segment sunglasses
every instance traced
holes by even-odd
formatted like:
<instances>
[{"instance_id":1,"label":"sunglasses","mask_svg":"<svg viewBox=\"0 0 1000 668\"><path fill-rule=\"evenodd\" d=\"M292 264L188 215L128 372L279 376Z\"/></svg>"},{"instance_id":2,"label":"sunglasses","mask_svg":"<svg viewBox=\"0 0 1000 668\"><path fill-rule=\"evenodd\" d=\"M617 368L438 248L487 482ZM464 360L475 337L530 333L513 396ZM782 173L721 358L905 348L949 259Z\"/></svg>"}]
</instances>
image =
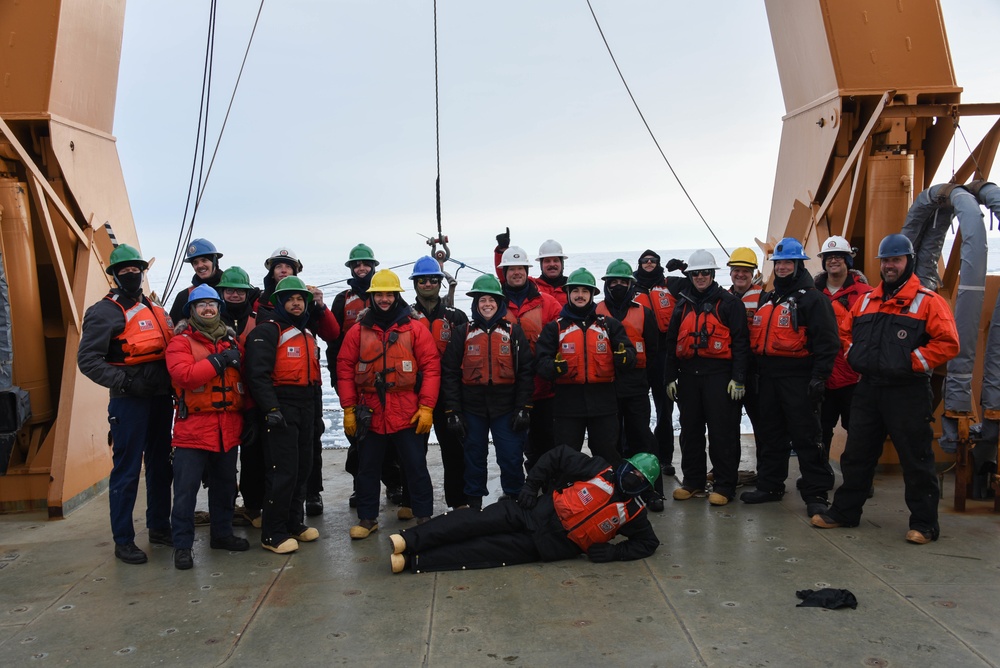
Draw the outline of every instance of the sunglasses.
<instances>
[{"instance_id":1,"label":"sunglasses","mask_svg":"<svg viewBox=\"0 0 1000 668\"><path fill-rule=\"evenodd\" d=\"M640 264L657 264L658 262L656 258L652 257L644 257L640 259Z\"/></svg>"},{"instance_id":2,"label":"sunglasses","mask_svg":"<svg viewBox=\"0 0 1000 668\"><path fill-rule=\"evenodd\" d=\"M436 285L440 284L441 280L439 277L420 277L416 279L416 283L425 284Z\"/></svg>"},{"instance_id":3,"label":"sunglasses","mask_svg":"<svg viewBox=\"0 0 1000 668\"><path fill-rule=\"evenodd\" d=\"M712 275L712 270L693 270L687 273L692 277L707 277Z\"/></svg>"}]
</instances>

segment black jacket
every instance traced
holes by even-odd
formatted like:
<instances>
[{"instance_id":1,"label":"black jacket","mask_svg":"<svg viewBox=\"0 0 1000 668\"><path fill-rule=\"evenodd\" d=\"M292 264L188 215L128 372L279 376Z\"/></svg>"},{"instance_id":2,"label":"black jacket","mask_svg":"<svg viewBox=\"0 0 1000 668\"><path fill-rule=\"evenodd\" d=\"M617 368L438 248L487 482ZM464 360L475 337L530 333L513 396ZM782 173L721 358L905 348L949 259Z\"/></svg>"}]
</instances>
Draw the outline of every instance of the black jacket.
<instances>
[{"instance_id":1,"label":"black jacket","mask_svg":"<svg viewBox=\"0 0 1000 668\"><path fill-rule=\"evenodd\" d=\"M528 340L519 326L502 319L487 330L483 330L475 323L467 323L453 330L452 338L442 357L441 401L446 411L466 412L479 416L491 418L529 406L534 386L533 360ZM467 385L462 382L462 363L464 358L466 338L470 331L485 331L489 333L506 332L510 338L515 361L515 383L508 385Z\"/></svg>"},{"instance_id":2,"label":"black jacket","mask_svg":"<svg viewBox=\"0 0 1000 668\"><path fill-rule=\"evenodd\" d=\"M190 291L195 287L205 284L215 288L221 280L222 272L216 261L216 267L214 272L207 280L203 280L195 274L192 279L191 284L188 288L183 289L178 292L171 307L168 312L172 321L176 323L184 319L183 308L187 303Z\"/></svg>"},{"instance_id":3,"label":"black jacket","mask_svg":"<svg viewBox=\"0 0 1000 668\"><path fill-rule=\"evenodd\" d=\"M569 307L563 307L562 314L558 319L545 325L536 344L536 373L545 380L556 381L554 358L559 351L561 331L575 325L586 330L600 320L607 329L612 351L618 350L622 344L627 352L626 369L634 366L635 350L619 320L598 315L593 309L582 321L570 315ZM555 383L554 415L564 417L605 416L617 413L617 396L614 382L599 383ZM615 361L616 376L622 367L616 356Z\"/></svg>"},{"instance_id":4,"label":"black jacket","mask_svg":"<svg viewBox=\"0 0 1000 668\"><path fill-rule=\"evenodd\" d=\"M779 305L793 299L796 304L798 322L807 328L807 349L811 354L807 357L800 358L759 355L755 356L760 374L768 374L773 377L792 376L807 376L813 379L827 380L832 372L834 363L841 346L836 318L829 300L823 293L816 289L813 278L800 267L799 274L791 285L780 291L776 289L762 294L759 303L761 307L769 302Z\"/></svg>"},{"instance_id":5,"label":"black jacket","mask_svg":"<svg viewBox=\"0 0 1000 668\"><path fill-rule=\"evenodd\" d=\"M119 295L118 305L105 298L88 308L85 314L77 357L77 363L82 373L99 385L109 388L111 397L132 396L153 396L171 394L171 380L164 360L152 361L130 366L112 365L108 360L123 359L122 350L116 350L112 341L123 333L125 326L125 318L122 308L127 310L136 304L136 300L128 297L119 289L115 288L109 293ZM123 391L127 377L134 377L127 393ZM142 300L147 306L151 305L148 299L142 295Z\"/></svg>"},{"instance_id":6,"label":"black jacket","mask_svg":"<svg viewBox=\"0 0 1000 668\"><path fill-rule=\"evenodd\" d=\"M552 493L580 480L590 480L606 469L610 464L601 458L587 456L565 445L561 445L543 454L528 474L525 483L527 489L543 492L536 506L528 513L534 541L543 559L547 561L566 558L580 552L579 547L567 538L567 532L555 512ZM611 544L616 552L613 560L625 561L645 558L653 554L660 544L645 509L619 529L618 533L628 539Z\"/></svg>"},{"instance_id":7,"label":"black jacket","mask_svg":"<svg viewBox=\"0 0 1000 668\"><path fill-rule=\"evenodd\" d=\"M616 304L607 296L603 302L608 309L612 317L621 322L626 318L629 310L642 309L643 315L643 328L642 335L646 358L646 368L617 368L614 383L618 399L623 399L647 396L650 388L649 369L655 367L660 351L662 336L657 325L655 316L651 310L631 299L634 292L630 291L629 297L624 304Z\"/></svg>"},{"instance_id":8,"label":"black jacket","mask_svg":"<svg viewBox=\"0 0 1000 668\"><path fill-rule=\"evenodd\" d=\"M692 286L682 292L673 313L665 338L665 382L669 383L677 379L680 372L698 375L717 373L727 373L730 379L745 384L751 354L745 309L742 301L713 281L704 293L700 293ZM677 357L678 332L683 318L693 310L699 311L710 305L721 322L730 330L732 360L708 358L699 356L682 360Z\"/></svg>"}]
</instances>

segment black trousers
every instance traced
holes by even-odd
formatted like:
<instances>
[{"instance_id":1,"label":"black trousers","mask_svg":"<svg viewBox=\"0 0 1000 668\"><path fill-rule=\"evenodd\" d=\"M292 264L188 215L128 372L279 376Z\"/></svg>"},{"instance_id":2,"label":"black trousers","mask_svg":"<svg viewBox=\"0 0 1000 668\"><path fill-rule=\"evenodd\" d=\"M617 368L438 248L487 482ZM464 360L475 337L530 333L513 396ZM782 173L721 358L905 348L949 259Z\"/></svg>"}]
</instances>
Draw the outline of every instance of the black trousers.
<instances>
[{"instance_id":1,"label":"black trousers","mask_svg":"<svg viewBox=\"0 0 1000 668\"><path fill-rule=\"evenodd\" d=\"M886 436L891 437L903 471L905 501L910 513L909 528L936 535L939 531L938 518L939 486L932 447L933 433L931 422L933 418L932 394L929 383L886 387L870 385L862 379L855 389L851 412L851 425L841 463L844 482L837 491L829 511L831 517L848 526L855 526L859 523Z\"/></svg>"},{"instance_id":2,"label":"black trousers","mask_svg":"<svg viewBox=\"0 0 1000 668\"><path fill-rule=\"evenodd\" d=\"M845 431L849 431L851 403L856 385L852 384L847 386L835 389L826 389L820 412L820 416L824 449L829 456L835 426L839 420Z\"/></svg>"},{"instance_id":3,"label":"black trousers","mask_svg":"<svg viewBox=\"0 0 1000 668\"><path fill-rule=\"evenodd\" d=\"M660 449L655 437L649 426L651 417L649 394L618 399L618 423L619 433L618 452L622 457L627 458L641 452L647 452L660 457ZM654 488L662 496L662 475L656 481Z\"/></svg>"},{"instance_id":4,"label":"black trousers","mask_svg":"<svg viewBox=\"0 0 1000 668\"><path fill-rule=\"evenodd\" d=\"M797 453L802 481L799 491L804 502L825 501L834 483L834 475L822 446L820 421L815 404L808 397L809 376L782 376L777 378L762 373L759 384L760 430L760 447L758 451L758 490L783 494L788 473L790 451L793 447Z\"/></svg>"},{"instance_id":5,"label":"black trousers","mask_svg":"<svg viewBox=\"0 0 1000 668\"><path fill-rule=\"evenodd\" d=\"M245 412L243 420L251 420L256 422L257 428L255 437L239 445L239 492L243 499L243 504L250 518L260 516L264 501L265 477L265 461L263 437L266 430L263 419L259 410L253 409Z\"/></svg>"},{"instance_id":6,"label":"black trousers","mask_svg":"<svg viewBox=\"0 0 1000 668\"><path fill-rule=\"evenodd\" d=\"M277 545L304 530L304 505L307 480L312 466L314 417L315 402L311 397L300 401L282 401L279 405L287 425L266 429L263 437L266 472L261 538L265 544Z\"/></svg>"},{"instance_id":7,"label":"black trousers","mask_svg":"<svg viewBox=\"0 0 1000 668\"><path fill-rule=\"evenodd\" d=\"M406 542L406 554L410 557L411 570L418 572L489 568L540 561L541 557L528 526L526 514L514 501L500 501L481 510L464 509L440 515L421 525L407 529L401 533Z\"/></svg>"},{"instance_id":8,"label":"black trousers","mask_svg":"<svg viewBox=\"0 0 1000 668\"><path fill-rule=\"evenodd\" d=\"M555 416L555 435L556 443L567 445L581 452L586 435L587 442L592 455L599 456L615 467L621 460L621 456L617 450L618 432L618 418L616 414L599 416L575 416L571 417Z\"/></svg>"},{"instance_id":9,"label":"black trousers","mask_svg":"<svg viewBox=\"0 0 1000 668\"><path fill-rule=\"evenodd\" d=\"M307 483L306 492L307 496L312 496L320 493L324 489L322 478L322 435L325 431L325 423L323 419L323 402L321 393L317 393L314 411L314 420L312 460L312 468Z\"/></svg>"},{"instance_id":10,"label":"black trousers","mask_svg":"<svg viewBox=\"0 0 1000 668\"><path fill-rule=\"evenodd\" d=\"M525 466L526 471L530 471L541 455L557 446L554 428L554 397L549 398L534 400L530 418L530 425L525 444L525 455L526 459Z\"/></svg>"},{"instance_id":11,"label":"black trousers","mask_svg":"<svg viewBox=\"0 0 1000 668\"><path fill-rule=\"evenodd\" d=\"M667 387L663 381L663 365L661 361L658 365L650 366L649 381L649 389L653 396L653 406L656 411L656 425L653 429L653 435L660 450L654 453L660 460L660 464L667 466L672 465L674 460L674 404L667 396Z\"/></svg>"},{"instance_id":12,"label":"black trousers","mask_svg":"<svg viewBox=\"0 0 1000 668\"><path fill-rule=\"evenodd\" d=\"M731 499L735 494L740 456L740 403L729 398L727 388L729 381L728 374L699 375L682 373L678 382L679 392L678 401L681 429L681 463L684 487L691 489L705 489L707 471L706 456L706 427L708 434L707 448L714 472L714 491Z\"/></svg>"}]
</instances>

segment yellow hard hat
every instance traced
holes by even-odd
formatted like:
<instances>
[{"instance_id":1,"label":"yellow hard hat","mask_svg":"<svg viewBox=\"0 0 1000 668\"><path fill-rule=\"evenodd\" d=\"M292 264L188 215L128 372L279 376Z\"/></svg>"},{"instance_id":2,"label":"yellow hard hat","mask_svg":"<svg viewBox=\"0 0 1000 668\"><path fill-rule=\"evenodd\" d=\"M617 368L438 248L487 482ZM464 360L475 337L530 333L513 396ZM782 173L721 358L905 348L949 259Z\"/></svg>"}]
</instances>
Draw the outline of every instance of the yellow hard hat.
<instances>
[{"instance_id":1,"label":"yellow hard hat","mask_svg":"<svg viewBox=\"0 0 1000 668\"><path fill-rule=\"evenodd\" d=\"M397 275L389 269L384 269L376 272L373 276L370 285L368 289L368 293L385 292L395 292L400 293L404 292Z\"/></svg>"},{"instance_id":2,"label":"yellow hard hat","mask_svg":"<svg viewBox=\"0 0 1000 668\"><path fill-rule=\"evenodd\" d=\"M734 249L726 266L733 267L741 267L757 269L758 265L756 253L750 248L746 247L742 247Z\"/></svg>"}]
</instances>

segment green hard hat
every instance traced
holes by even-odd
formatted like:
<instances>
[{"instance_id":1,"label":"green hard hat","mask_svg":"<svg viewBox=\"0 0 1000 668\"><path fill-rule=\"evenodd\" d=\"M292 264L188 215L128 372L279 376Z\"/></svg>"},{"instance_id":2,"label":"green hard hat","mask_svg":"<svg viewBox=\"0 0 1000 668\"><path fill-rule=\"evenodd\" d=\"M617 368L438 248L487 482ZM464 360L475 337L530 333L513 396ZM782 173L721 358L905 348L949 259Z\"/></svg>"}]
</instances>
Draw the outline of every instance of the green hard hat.
<instances>
[{"instance_id":1,"label":"green hard hat","mask_svg":"<svg viewBox=\"0 0 1000 668\"><path fill-rule=\"evenodd\" d=\"M307 288L304 282L296 276L290 276L280 280L271 296L270 300L273 305L278 306L279 302L278 295L282 293L291 293L295 292L303 294L307 305L313 300L313 295Z\"/></svg>"},{"instance_id":2,"label":"green hard hat","mask_svg":"<svg viewBox=\"0 0 1000 668\"><path fill-rule=\"evenodd\" d=\"M350 268L352 262L362 260L372 261L373 266L378 266L379 262L375 259L374 254L371 248L364 244L358 244L350 250L348 261L344 263L346 267Z\"/></svg>"},{"instance_id":3,"label":"green hard hat","mask_svg":"<svg viewBox=\"0 0 1000 668\"><path fill-rule=\"evenodd\" d=\"M486 294L494 296L502 299L506 299L498 279L494 275L485 274L476 278L471 289L466 295L476 298L480 295Z\"/></svg>"},{"instance_id":4,"label":"green hard hat","mask_svg":"<svg viewBox=\"0 0 1000 668\"><path fill-rule=\"evenodd\" d=\"M611 262L608 266L605 274L601 279L606 281L610 279L617 278L632 280L634 279L631 267L628 262L620 258Z\"/></svg>"},{"instance_id":5,"label":"green hard hat","mask_svg":"<svg viewBox=\"0 0 1000 668\"><path fill-rule=\"evenodd\" d=\"M596 285L596 280L593 274L585 268L581 268L572 272L569 276L564 288L567 294L570 292L573 287L580 286L590 288L594 295L601 294Z\"/></svg>"},{"instance_id":6,"label":"green hard hat","mask_svg":"<svg viewBox=\"0 0 1000 668\"><path fill-rule=\"evenodd\" d=\"M652 486L660 475L661 471L659 460L656 456L650 453L643 452L632 456L626 460L645 477L651 486Z\"/></svg>"},{"instance_id":7,"label":"green hard hat","mask_svg":"<svg viewBox=\"0 0 1000 668\"><path fill-rule=\"evenodd\" d=\"M216 288L225 288L250 290L254 288L249 282L249 276L240 266L232 266L223 271L221 278Z\"/></svg>"},{"instance_id":8,"label":"green hard hat","mask_svg":"<svg viewBox=\"0 0 1000 668\"><path fill-rule=\"evenodd\" d=\"M122 243L117 246L112 252L110 256L110 261L106 271L107 274L114 275L116 266L121 264L132 263L138 264L144 272L148 267L148 263L142 257L138 250L129 245Z\"/></svg>"}]
</instances>

